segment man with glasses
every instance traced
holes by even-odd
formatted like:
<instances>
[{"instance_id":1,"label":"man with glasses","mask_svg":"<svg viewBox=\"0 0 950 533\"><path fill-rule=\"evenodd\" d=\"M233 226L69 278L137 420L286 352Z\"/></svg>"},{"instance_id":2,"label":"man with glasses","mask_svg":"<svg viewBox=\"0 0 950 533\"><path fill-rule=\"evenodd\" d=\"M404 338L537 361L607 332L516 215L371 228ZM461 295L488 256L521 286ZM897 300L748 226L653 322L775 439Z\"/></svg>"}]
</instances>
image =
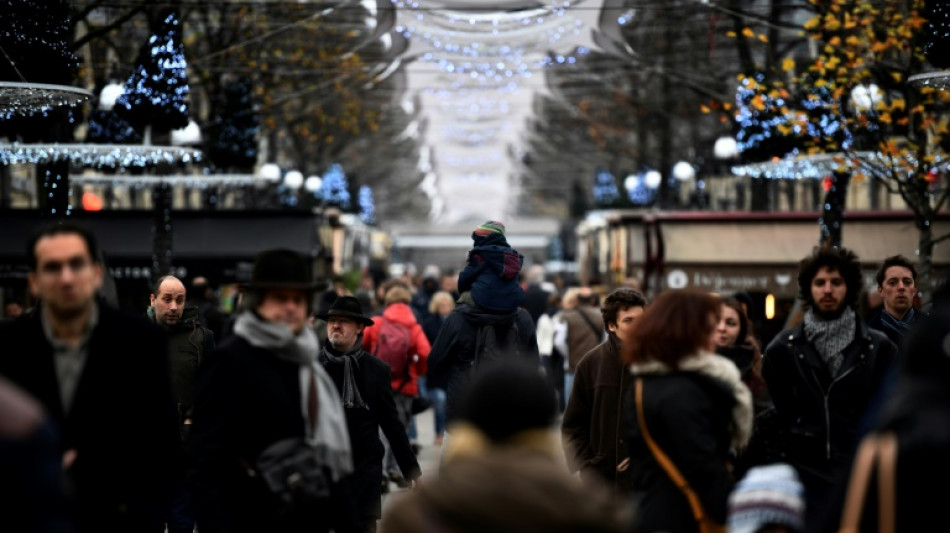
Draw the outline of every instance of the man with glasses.
<instances>
[{"instance_id":1,"label":"man with glasses","mask_svg":"<svg viewBox=\"0 0 950 533\"><path fill-rule=\"evenodd\" d=\"M67 492L71 501L71 517L78 531L162 531L170 486L181 473L177 418L173 402L164 334L144 318L123 314L97 298L104 276L94 236L82 227L66 224L52 224L41 227L28 242L27 252L30 259L29 289L40 302L37 312L26 318L0 325L0 373L36 397L46 410L59 436Z\"/></svg>"}]
</instances>

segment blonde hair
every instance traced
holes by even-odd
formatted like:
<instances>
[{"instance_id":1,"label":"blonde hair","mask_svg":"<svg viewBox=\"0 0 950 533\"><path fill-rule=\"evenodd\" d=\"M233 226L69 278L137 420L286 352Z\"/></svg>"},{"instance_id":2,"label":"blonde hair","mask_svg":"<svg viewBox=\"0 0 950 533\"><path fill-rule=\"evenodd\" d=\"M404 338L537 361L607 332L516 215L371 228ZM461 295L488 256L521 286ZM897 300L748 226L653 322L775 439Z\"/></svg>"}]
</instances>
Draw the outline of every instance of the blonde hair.
<instances>
[{"instance_id":1,"label":"blonde hair","mask_svg":"<svg viewBox=\"0 0 950 533\"><path fill-rule=\"evenodd\" d=\"M581 288L577 287L571 287L565 291L561 299L561 304L564 309L568 309L574 307L578 302L579 296L581 292Z\"/></svg>"},{"instance_id":2,"label":"blonde hair","mask_svg":"<svg viewBox=\"0 0 950 533\"><path fill-rule=\"evenodd\" d=\"M411 300L412 297L409 291L403 287L399 286L394 286L385 293L384 303L385 307L395 303L403 303L408 304Z\"/></svg>"},{"instance_id":3,"label":"blonde hair","mask_svg":"<svg viewBox=\"0 0 950 533\"><path fill-rule=\"evenodd\" d=\"M431 314L436 314L440 305L444 302L449 302L454 309L455 303L453 297L448 291L437 291L432 296L429 303L428 309Z\"/></svg>"}]
</instances>

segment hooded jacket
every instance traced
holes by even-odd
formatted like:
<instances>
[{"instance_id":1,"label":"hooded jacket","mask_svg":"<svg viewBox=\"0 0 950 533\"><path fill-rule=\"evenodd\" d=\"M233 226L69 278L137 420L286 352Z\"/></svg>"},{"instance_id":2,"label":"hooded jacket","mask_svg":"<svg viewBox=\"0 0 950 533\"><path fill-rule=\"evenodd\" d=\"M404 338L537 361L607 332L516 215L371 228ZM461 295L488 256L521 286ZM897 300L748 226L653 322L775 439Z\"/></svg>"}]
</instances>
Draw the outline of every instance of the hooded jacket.
<instances>
[{"instance_id":1,"label":"hooded jacket","mask_svg":"<svg viewBox=\"0 0 950 533\"><path fill-rule=\"evenodd\" d=\"M458 289L460 293L471 291L472 298L476 304L489 310L500 312L510 312L524 304L525 294L518 281L523 262L524 256L509 246L502 236L493 235L488 237L479 237L475 239L475 246L469 251L467 266L460 272L458 280Z\"/></svg>"},{"instance_id":2,"label":"hooded jacket","mask_svg":"<svg viewBox=\"0 0 950 533\"><path fill-rule=\"evenodd\" d=\"M372 325L364 328L362 345L363 349L371 354L375 353L379 338L379 332L383 324L383 320L393 322L409 329L411 342L411 361L408 367L409 371L409 380L407 381L405 376L391 376L391 383L393 391L404 395L415 397L419 394L418 377L424 375L427 370L427 360L431 347L423 329L418 322L411 308L405 303L397 302L386 307L382 314L382 319L377 318Z\"/></svg>"}]
</instances>

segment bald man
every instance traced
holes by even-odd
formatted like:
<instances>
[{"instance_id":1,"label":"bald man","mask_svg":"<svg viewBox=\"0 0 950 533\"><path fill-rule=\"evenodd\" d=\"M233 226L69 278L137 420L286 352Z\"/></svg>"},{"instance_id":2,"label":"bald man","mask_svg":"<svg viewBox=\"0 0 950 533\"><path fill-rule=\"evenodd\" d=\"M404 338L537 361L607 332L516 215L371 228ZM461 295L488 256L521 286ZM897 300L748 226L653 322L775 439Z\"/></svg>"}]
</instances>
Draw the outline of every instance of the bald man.
<instances>
[{"instance_id":1,"label":"bald man","mask_svg":"<svg viewBox=\"0 0 950 533\"><path fill-rule=\"evenodd\" d=\"M198 307L186 307L186 290L182 281L172 275L159 278L150 297L150 305L147 311L148 318L165 330L168 337L168 345L175 399L177 403L181 436L184 441L190 429L193 404L195 379L201 360L214 349L214 336L212 332L198 323ZM192 533L195 522L189 495L184 487L180 487L172 502L172 511L168 521L168 533L185 532Z\"/></svg>"}]
</instances>

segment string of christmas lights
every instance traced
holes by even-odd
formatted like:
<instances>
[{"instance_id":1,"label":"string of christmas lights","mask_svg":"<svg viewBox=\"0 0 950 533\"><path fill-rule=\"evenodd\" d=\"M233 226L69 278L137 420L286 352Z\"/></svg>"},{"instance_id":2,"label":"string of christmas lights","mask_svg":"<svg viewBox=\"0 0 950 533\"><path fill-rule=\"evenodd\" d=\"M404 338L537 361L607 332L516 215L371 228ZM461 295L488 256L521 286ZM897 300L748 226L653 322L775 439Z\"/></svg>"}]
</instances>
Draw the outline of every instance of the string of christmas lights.
<instances>
[{"instance_id":1,"label":"string of christmas lights","mask_svg":"<svg viewBox=\"0 0 950 533\"><path fill-rule=\"evenodd\" d=\"M200 150L185 147L142 145L92 144L64 143L0 143L0 164L6 165L19 164L42 164L60 161L68 161L71 165L93 168L144 168L162 163L173 164L188 164L202 161L203 156Z\"/></svg>"}]
</instances>

